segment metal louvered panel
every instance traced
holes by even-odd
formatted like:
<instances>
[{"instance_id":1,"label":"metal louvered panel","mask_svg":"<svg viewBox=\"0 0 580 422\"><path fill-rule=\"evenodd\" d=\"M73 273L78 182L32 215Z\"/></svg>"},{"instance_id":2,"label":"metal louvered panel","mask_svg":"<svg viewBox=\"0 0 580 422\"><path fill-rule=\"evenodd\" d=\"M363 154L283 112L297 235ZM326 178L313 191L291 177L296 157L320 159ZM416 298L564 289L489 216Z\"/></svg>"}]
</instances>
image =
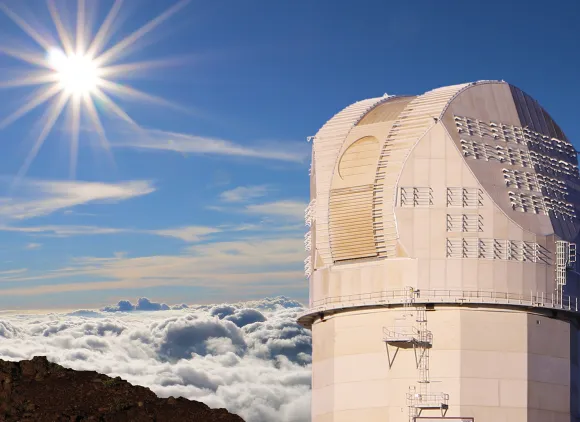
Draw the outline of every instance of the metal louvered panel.
<instances>
[{"instance_id":1,"label":"metal louvered panel","mask_svg":"<svg viewBox=\"0 0 580 422\"><path fill-rule=\"evenodd\" d=\"M315 246L324 264L328 266L332 261L332 252L330 243L329 224L329 214L330 184L338 155L344 141L350 131L367 112L377 105L389 99L391 97L385 96L361 101L353 104L338 113L323 126L314 137L314 143L313 147L317 162L315 174L316 180L316 208L315 212L316 226Z\"/></svg>"},{"instance_id":2,"label":"metal louvered panel","mask_svg":"<svg viewBox=\"0 0 580 422\"><path fill-rule=\"evenodd\" d=\"M447 232L479 232L483 231L483 216L476 214L447 214Z\"/></svg>"},{"instance_id":3,"label":"metal louvered panel","mask_svg":"<svg viewBox=\"0 0 580 422\"><path fill-rule=\"evenodd\" d=\"M473 258L499 260L508 260L512 261L542 263L550 265L552 261L551 252L544 247L534 242L519 241L515 240L495 239L459 238L455 237L446 239L447 251L447 258Z\"/></svg>"},{"instance_id":4,"label":"metal louvered panel","mask_svg":"<svg viewBox=\"0 0 580 422\"><path fill-rule=\"evenodd\" d=\"M433 205L433 193L432 188L428 187L414 187L410 188L400 187L400 207L427 207Z\"/></svg>"},{"instance_id":5,"label":"metal louvered panel","mask_svg":"<svg viewBox=\"0 0 580 422\"><path fill-rule=\"evenodd\" d=\"M373 211L372 207L373 193L373 184L354 188L336 189L331 191L329 215L330 219L330 236L333 259L337 261L377 256L377 249L374 238Z\"/></svg>"}]
</instances>

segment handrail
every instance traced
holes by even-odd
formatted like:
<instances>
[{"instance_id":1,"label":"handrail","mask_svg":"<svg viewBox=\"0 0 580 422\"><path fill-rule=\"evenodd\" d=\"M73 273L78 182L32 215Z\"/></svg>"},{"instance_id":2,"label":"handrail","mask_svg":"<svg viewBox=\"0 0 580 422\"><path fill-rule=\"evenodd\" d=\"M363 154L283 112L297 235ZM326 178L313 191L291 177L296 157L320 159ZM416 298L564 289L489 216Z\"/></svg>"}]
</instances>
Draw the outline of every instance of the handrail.
<instances>
[{"instance_id":1,"label":"handrail","mask_svg":"<svg viewBox=\"0 0 580 422\"><path fill-rule=\"evenodd\" d=\"M477 290L447 290L441 289L421 290L414 290L410 288L330 297L312 302L310 308L304 312L303 316L328 309L345 308L359 306L365 306L392 304L428 303L471 303L516 305L566 310L573 312L579 312L578 297L572 296L562 296L560 302L554 293L536 292L532 291L528 294Z\"/></svg>"}]
</instances>

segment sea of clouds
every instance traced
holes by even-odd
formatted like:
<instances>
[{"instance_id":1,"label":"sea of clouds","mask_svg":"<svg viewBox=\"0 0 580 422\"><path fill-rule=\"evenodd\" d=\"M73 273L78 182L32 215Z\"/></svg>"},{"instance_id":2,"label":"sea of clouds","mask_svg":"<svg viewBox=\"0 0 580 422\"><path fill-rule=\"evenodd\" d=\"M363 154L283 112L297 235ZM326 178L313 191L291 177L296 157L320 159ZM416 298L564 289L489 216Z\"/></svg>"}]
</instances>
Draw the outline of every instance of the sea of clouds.
<instances>
[{"instance_id":1,"label":"sea of clouds","mask_svg":"<svg viewBox=\"0 0 580 422\"><path fill-rule=\"evenodd\" d=\"M79 310L71 313L34 315L28 314L0 315L0 359L17 361L43 355L51 361L76 370L93 370L112 377L119 376L133 384L148 387L160 397L179 396L203 402L214 408L225 408L250 422L269 422L273 421L304 422L310 420L311 380L311 333L296 323L296 315L304 309L300 303L285 297L277 297L255 301L230 304L169 306L142 298L135 304L125 300L97 311Z\"/></svg>"}]
</instances>

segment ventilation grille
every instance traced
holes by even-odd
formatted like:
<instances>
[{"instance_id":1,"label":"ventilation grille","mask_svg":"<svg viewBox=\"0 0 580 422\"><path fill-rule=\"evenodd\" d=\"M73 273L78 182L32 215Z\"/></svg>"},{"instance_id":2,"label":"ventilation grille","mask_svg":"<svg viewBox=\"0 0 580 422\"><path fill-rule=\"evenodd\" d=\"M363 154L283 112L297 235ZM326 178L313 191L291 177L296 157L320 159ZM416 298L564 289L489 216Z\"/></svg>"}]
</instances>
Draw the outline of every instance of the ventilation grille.
<instances>
[{"instance_id":1,"label":"ventilation grille","mask_svg":"<svg viewBox=\"0 0 580 422\"><path fill-rule=\"evenodd\" d=\"M313 232L309 231L304 235L304 246L306 251L311 251L312 249L312 233Z\"/></svg>"},{"instance_id":2,"label":"ventilation grille","mask_svg":"<svg viewBox=\"0 0 580 422\"><path fill-rule=\"evenodd\" d=\"M509 169L502 169L503 173L504 179L506 186L521 189L540 192L540 188L537 177L534 173L528 172Z\"/></svg>"},{"instance_id":3,"label":"ventilation grille","mask_svg":"<svg viewBox=\"0 0 580 422\"><path fill-rule=\"evenodd\" d=\"M304 271L306 278L310 278L310 277L312 274L313 269L312 266L312 260L311 256L308 256L304 261Z\"/></svg>"},{"instance_id":4,"label":"ventilation grille","mask_svg":"<svg viewBox=\"0 0 580 422\"><path fill-rule=\"evenodd\" d=\"M478 188L470 188L452 187L447 189L447 207L463 207L467 208L483 206L483 191Z\"/></svg>"},{"instance_id":5,"label":"ventilation grille","mask_svg":"<svg viewBox=\"0 0 580 422\"><path fill-rule=\"evenodd\" d=\"M483 231L483 218L481 215L473 214L467 214L453 215L447 214L447 232L479 232Z\"/></svg>"},{"instance_id":6,"label":"ventilation grille","mask_svg":"<svg viewBox=\"0 0 580 422\"><path fill-rule=\"evenodd\" d=\"M433 193L432 188L426 187L400 187L400 207L427 207L433 205Z\"/></svg>"},{"instance_id":7,"label":"ventilation grille","mask_svg":"<svg viewBox=\"0 0 580 422\"><path fill-rule=\"evenodd\" d=\"M567 142L553 137L547 136L529 129L516 126L503 124L498 122L486 122L476 119L460 116L454 116L457 129L460 134L465 134L470 136L489 137L499 141L515 143L523 145L531 145L543 152L550 153L554 151L565 155L574 160L576 157L576 152L573 146Z\"/></svg>"},{"instance_id":8,"label":"ventilation grille","mask_svg":"<svg viewBox=\"0 0 580 422\"><path fill-rule=\"evenodd\" d=\"M525 149L505 147L498 145L490 145L486 143L472 140L460 139L463 155L466 157L470 157L476 159L483 159L487 161L494 160L503 163L520 166L521 167L532 168L533 161L532 153Z\"/></svg>"},{"instance_id":9,"label":"ventilation grille","mask_svg":"<svg viewBox=\"0 0 580 422\"><path fill-rule=\"evenodd\" d=\"M508 194L513 209L517 211L526 212L530 212L538 214L547 214L547 208L543 196L530 195L511 191Z\"/></svg>"},{"instance_id":10,"label":"ventilation grille","mask_svg":"<svg viewBox=\"0 0 580 422\"><path fill-rule=\"evenodd\" d=\"M556 178L540 174L537 177L540 187L546 190L546 193L551 197L563 200L567 198L569 194L568 189L565 182Z\"/></svg>"},{"instance_id":11,"label":"ventilation grille","mask_svg":"<svg viewBox=\"0 0 580 422\"><path fill-rule=\"evenodd\" d=\"M534 242L493 239L463 238L447 238L447 258L472 258L502 260L508 260L549 264L551 263L551 255L550 251Z\"/></svg>"},{"instance_id":12,"label":"ventilation grille","mask_svg":"<svg viewBox=\"0 0 580 422\"><path fill-rule=\"evenodd\" d=\"M306 207L304 215L305 221L305 225L309 227L311 227L313 222L315 221L316 209L316 200L312 199L307 207Z\"/></svg>"}]
</instances>

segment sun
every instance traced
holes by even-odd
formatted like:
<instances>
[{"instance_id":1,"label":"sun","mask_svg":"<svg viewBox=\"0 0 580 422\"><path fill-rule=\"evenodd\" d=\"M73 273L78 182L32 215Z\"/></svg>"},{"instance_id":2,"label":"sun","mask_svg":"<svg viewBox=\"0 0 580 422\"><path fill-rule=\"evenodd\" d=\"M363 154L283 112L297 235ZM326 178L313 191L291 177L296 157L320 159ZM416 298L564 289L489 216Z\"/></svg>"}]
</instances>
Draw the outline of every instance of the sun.
<instances>
[{"instance_id":1,"label":"sun","mask_svg":"<svg viewBox=\"0 0 580 422\"><path fill-rule=\"evenodd\" d=\"M140 91L116 80L131 78L150 68L178 64L179 60L148 60L137 62L122 61L126 56L137 50L138 41L185 6L191 0L179 0L164 12L112 45L108 45L114 35L115 25L123 0L115 0L112 6L95 34L90 34L87 28L91 28L92 17L87 10L86 0L77 0L75 30L71 31L62 19L54 0L47 0L48 10L54 26L54 30L48 32L43 28L36 28L0 1L0 9L18 26L39 45L40 50L37 54L20 50L0 41L0 53L26 63L33 67L15 78L8 78L0 72L0 88L38 87L28 100L0 122L1 130L33 110L47 103L46 110L40 120L39 133L33 146L17 175L16 180L24 176L60 116L66 113L68 128L70 132L70 158L69 173L71 178L75 178L81 123L87 122L100 139L100 144L112 159L101 115L105 114L121 120L143 133L139 125L114 101L112 97L122 98L157 104L162 106L183 109L164 99ZM96 1L89 4L94 6Z\"/></svg>"},{"instance_id":2,"label":"sun","mask_svg":"<svg viewBox=\"0 0 580 422\"><path fill-rule=\"evenodd\" d=\"M48 60L58 78L58 82L63 90L69 95L81 97L93 94L99 85L99 68L90 56L81 54L72 54L68 56L60 49L54 48L48 52Z\"/></svg>"}]
</instances>

